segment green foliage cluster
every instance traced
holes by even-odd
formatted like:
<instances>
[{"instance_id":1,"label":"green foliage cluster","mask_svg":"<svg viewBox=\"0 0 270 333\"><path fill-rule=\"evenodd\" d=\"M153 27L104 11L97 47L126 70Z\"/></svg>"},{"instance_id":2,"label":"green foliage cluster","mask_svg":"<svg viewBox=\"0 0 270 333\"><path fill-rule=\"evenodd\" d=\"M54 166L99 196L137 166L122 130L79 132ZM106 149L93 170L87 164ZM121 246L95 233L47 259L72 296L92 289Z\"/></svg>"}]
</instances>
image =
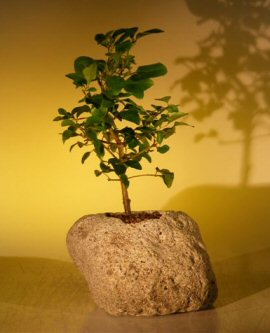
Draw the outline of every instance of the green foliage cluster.
<instances>
[{"instance_id":1,"label":"green foliage cluster","mask_svg":"<svg viewBox=\"0 0 270 333\"><path fill-rule=\"evenodd\" d=\"M170 96L157 99L149 110L138 104L138 100L143 98L146 90L152 87L154 83L152 79L168 73L166 67L161 63L157 63L136 67L135 58L130 52L139 39L151 34L162 33L161 29L153 29L138 33L138 27L133 28L121 29L110 31L105 34L96 34L95 39L98 44L106 48L106 60L97 60L87 56L79 56L74 63L74 73L67 74L77 88L81 88L84 97L79 101L81 106L76 106L70 113L61 107L58 111L59 115L53 120L61 121L61 125L65 128L62 134L63 143L70 139L75 140L71 146L70 151L75 147L88 149L82 156L82 164L94 152L100 160L99 168L94 171L96 176L104 175L110 180L119 180L127 188L129 184L129 179L135 176L128 176L128 169L142 170L143 159L151 163L151 152L156 151L164 155L170 148L164 141L175 133L176 126L188 124L178 120L187 115L179 110L178 105L170 104ZM172 185L174 174L170 170L156 168L155 173L150 175L162 178L168 188ZM117 175L116 179L111 178L111 174Z\"/></svg>"}]
</instances>

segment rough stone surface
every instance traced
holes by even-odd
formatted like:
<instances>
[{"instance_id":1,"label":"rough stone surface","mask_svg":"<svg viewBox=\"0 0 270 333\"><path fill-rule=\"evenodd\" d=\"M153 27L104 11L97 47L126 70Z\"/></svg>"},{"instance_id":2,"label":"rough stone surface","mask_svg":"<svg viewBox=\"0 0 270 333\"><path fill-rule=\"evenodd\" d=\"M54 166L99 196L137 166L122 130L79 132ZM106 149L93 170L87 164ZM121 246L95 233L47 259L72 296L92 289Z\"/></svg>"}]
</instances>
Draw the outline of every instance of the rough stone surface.
<instances>
[{"instance_id":1,"label":"rough stone surface","mask_svg":"<svg viewBox=\"0 0 270 333\"><path fill-rule=\"evenodd\" d=\"M78 220L69 231L67 238L68 249L71 256L87 280L92 295L98 306L113 315L163 315L172 313L193 311L210 307L213 303L217 296L216 280L204 245L197 224L183 212L161 211L162 216L158 219L151 219L133 224L125 224L120 219L99 214L85 216Z\"/></svg>"}]
</instances>

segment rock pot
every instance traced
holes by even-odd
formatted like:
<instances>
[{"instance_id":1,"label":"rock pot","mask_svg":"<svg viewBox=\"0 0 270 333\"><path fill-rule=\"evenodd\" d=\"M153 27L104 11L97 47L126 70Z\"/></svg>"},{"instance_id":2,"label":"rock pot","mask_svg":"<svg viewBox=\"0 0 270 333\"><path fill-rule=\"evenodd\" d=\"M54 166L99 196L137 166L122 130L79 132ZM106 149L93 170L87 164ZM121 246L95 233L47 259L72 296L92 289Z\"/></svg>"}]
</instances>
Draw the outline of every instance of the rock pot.
<instances>
[{"instance_id":1,"label":"rock pot","mask_svg":"<svg viewBox=\"0 0 270 333\"><path fill-rule=\"evenodd\" d=\"M159 212L147 212L148 218L136 223L124 223L121 219L121 214L95 214L82 217L70 229L67 236L67 244L69 252L76 264L87 280L91 294L97 305L111 315L162 315L180 312L194 311L208 308L212 306L217 296L217 288L216 281L205 246L202 240L198 226L195 221L183 212L161 211Z\"/></svg>"}]
</instances>

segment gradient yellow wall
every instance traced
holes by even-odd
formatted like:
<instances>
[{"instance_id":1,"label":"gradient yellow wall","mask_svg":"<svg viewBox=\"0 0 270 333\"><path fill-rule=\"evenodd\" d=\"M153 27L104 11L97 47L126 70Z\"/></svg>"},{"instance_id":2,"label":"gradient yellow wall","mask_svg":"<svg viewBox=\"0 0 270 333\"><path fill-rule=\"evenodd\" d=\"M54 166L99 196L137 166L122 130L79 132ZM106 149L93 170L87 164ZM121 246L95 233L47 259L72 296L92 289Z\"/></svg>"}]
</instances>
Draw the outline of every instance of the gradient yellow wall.
<instances>
[{"instance_id":1,"label":"gradient yellow wall","mask_svg":"<svg viewBox=\"0 0 270 333\"><path fill-rule=\"evenodd\" d=\"M173 102L181 104L183 111L192 112L195 106L187 102L183 96L199 101L203 92L196 90L196 82L201 78L195 75L187 85L183 86L184 78L195 70L197 56L202 54L200 42L219 28L220 22L230 22L232 12L220 11L216 5L220 1L202 1L203 6L196 7L196 1L173 0L167 1L141 0L133 1L63 0L31 1L10 0L1 3L0 14L1 67L0 98L1 119L0 124L0 184L1 188L0 207L0 256L30 256L63 259L68 259L65 244L65 236L68 229L76 219L85 214L98 212L122 210L121 196L118 184L112 184L101 178L97 179L92 173L96 160L89 159L85 165L81 165L79 152L69 153L68 144L63 145L58 134L61 130L58 123L52 122L58 107L73 108L81 96L64 75L72 70L73 59L82 54L101 58L103 49L96 45L93 38L96 33L123 27L139 26L142 30L158 27L166 33L143 39L134 50L138 64L147 64L160 61L167 65L169 72L166 77L156 79L155 85L146 95L146 104L151 103L152 99L171 94ZM269 149L270 137L269 110L270 102L260 93L269 90L269 81L263 80L261 86L251 91L259 102L251 107L268 111L259 117L250 139L249 156L252 165L247 181L243 183L243 130L236 130L228 116L228 100L220 97L220 104L217 111L202 121L190 116L189 120L195 128L180 128L175 136L170 139L171 151L165 155L156 156L149 170L157 165L173 170L176 174L174 185L169 191L159 180L142 178L132 182L130 190L133 210L158 209L170 209L185 210L198 221L213 260L218 260L269 247L269 226L270 162ZM233 55L216 69L218 74L223 67L234 77L244 75L242 88L230 86L230 111L239 111L245 104L239 104L239 97L247 87L253 84L254 70L251 77L250 71L232 65ZM269 27L260 25L260 17L255 17L252 30L259 35L263 31L268 31L268 37L258 38L257 50L268 57L258 70L257 77L269 76ZM220 86L212 84L213 96L206 90L202 99L220 96ZM237 39L242 37L225 31L233 49L238 47ZM214 129L220 136L199 138ZM241 21L234 20L234 31L241 31ZM188 57L190 64L184 67L181 57ZM244 16L252 11L249 7L240 11ZM240 119L245 124L245 112ZM208 58L202 58L206 65Z\"/></svg>"}]
</instances>

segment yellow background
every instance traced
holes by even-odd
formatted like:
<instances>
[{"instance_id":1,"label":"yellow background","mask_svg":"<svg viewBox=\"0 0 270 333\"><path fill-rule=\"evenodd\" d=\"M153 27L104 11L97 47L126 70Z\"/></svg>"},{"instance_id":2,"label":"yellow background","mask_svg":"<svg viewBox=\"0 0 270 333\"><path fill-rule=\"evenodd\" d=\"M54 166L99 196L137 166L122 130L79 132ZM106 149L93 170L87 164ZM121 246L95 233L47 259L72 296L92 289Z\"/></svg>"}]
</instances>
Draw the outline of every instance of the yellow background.
<instances>
[{"instance_id":1,"label":"yellow background","mask_svg":"<svg viewBox=\"0 0 270 333\"><path fill-rule=\"evenodd\" d=\"M97 58L102 57L103 48L97 46L94 40L94 34L118 28L137 26L142 30L161 27L166 33L147 37L137 44L134 50L139 65L162 62L168 67L169 75L155 80L155 86L146 93L145 105L149 104L156 98L171 94L173 103L180 103L184 112L192 112L192 105L184 105L181 84L177 84L192 68L179 65L179 57L187 57L191 60L201 52L200 43L219 27L221 18L224 22L232 20L233 11L227 12L206 4L196 7L196 1L172 0L168 1L140 0L134 1L82 0L30 1L9 0L1 3L0 14L1 67L0 98L1 119L0 124L0 187L0 256L18 256L69 259L65 245L65 235L75 220L85 214L109 211L122 211L122 205L119 184L108 183L105 178L96 178L93 173L97 160L89 159L85 165L81 165L79 152L69 153L69 145L61 142L59 123L52 122L59 107L70 109L76 106L81 95L64 75L72 71L73 61L77 56L88 55ZM250 145L250 159L252 167L247 181L243 185L243 131L236 130L228 116L227 104L222 101L218 111L203 121L199 121L190 116L188 121L196 126L179 128L176 135L169 140L171 150L165 155L156 155L152 164L146 169L150 171L156 166L170 169L175 172L175 183L169 191L159 180L148 178L138 178L131 183L130 192L133 210L164 209L184 210L197 220L212 258L218 260L258 251L269 247L270 233L270 210L269 206L270 182L270 162L269 149L270 137L269 110L270 100L262 100L261 92L270 88L265 80L259 90L254 90L258 103L252 106L254 110L264 108L269 113L258 119ZM258 41L255 52L268 55L258 71L256 79L268 73L269 79L269 27L264 27L258 15L250 26ZM238 101L246 86L254 85L254 74L244 68L231 67L231 76L243 75L243 85L241 89L232 86L230 98L235 111L239 111ZM227 38L235 50L244 43L250 43L247 38L240 41L243 17L253 11L249 8L238 11L239 19L234 21L234 31L238 31L239 35L228 32ZM202 133L208 133L214 128L219 134L218 138L207 137L199 142L195 140ZM232 59L225 56L224 68L230 68ZM268 39L259 37L262 31L268 32ZM196 99L196 91L191 89L190 97ZM212 88L214 93L217 88L214 84Z\"/></svg>"}]
</instances>

